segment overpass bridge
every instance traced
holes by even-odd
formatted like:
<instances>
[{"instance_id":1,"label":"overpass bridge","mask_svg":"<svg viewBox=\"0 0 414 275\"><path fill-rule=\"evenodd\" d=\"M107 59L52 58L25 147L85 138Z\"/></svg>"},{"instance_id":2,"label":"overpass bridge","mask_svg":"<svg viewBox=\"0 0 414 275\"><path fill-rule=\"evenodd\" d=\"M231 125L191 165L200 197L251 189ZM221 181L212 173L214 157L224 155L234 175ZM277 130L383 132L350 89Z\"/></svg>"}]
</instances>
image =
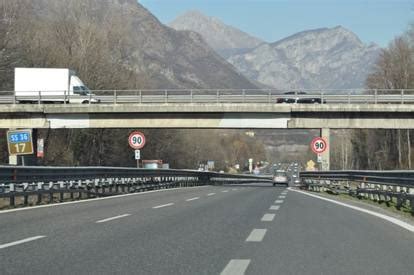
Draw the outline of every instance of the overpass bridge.
<instances>
[{"instance_id":1,"label":"overpass bridge","mask_svg":"<svg viewBox=\"0 0 414 275\"><path fill-rule=\"evenodd\" d=\"M218 90L165 90L163 91L94 91L94 96L102 102L95 104L66 104L66 100L60 104L46 104L43 100L48 99L52 101L62 99L40 94L35 104L19 104L19 100L12 93L0 92L0 128L12 129L25 128L49 128L53 129L66 128L193 128L260 129L321 129L321 134L329 143L330 129L414 129L414 90L368 90L344 93L315 92L287 94L276 91ZM329 149L321 157L326 161L322 166L329 170ZM321 104L302 104L301 102L314 102ZM277 102L295 102L295 104L286 104Z\"/></svg>"}]
</instances>

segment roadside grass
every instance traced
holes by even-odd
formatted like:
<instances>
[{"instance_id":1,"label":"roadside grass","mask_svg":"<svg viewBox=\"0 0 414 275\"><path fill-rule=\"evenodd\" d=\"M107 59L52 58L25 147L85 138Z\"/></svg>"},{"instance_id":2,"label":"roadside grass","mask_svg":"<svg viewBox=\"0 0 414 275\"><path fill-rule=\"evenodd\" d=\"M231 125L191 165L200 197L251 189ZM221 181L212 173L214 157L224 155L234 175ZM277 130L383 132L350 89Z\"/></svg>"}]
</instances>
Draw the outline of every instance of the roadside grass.
<instances>
[{"instance_id":1,"label":"roadside grass","mask_svg":"<svg viewBox=\"0 0 414 275\"><path fill-rule=\"evenodd\" d=\"M324 192L322 193L318 193L323 195L326 197L335 197L341 200L349 200L354 202L358 202L362 204L365 204L369 206L379 207L384 210L388 211L392 213L403 217L408 219L412 221L414 221L414 213L412 213L410 207L405 204L398 209L397 206L396 200L394 199L391 201L385 202L387 201L377 201L365 198L365 197L358 198L347 194L342 193L338 194L333 194L328 192Z\"/></svg>"}]
</instances>

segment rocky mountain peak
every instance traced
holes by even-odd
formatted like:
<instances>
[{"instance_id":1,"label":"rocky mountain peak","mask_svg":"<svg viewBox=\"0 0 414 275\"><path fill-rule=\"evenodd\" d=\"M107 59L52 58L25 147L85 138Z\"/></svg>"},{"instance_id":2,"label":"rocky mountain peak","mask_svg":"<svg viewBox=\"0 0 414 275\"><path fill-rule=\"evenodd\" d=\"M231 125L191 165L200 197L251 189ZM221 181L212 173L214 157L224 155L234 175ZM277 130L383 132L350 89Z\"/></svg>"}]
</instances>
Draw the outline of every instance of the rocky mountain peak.
<instances>
[{"instance_id":1,"label":"rocky mountain peak","mask_svg":"<svg viewBox=\"0 0 414 275\"><path fill-rule=\"evenodd\" d=\"M205 15L197 10L191 10L178 17L169 24L169 26L177 30L191 30L200 33L208 44L213 48L219 52L223 50L236 49L249 49L255 47L264 42L263 41L248 34L231 26L227 25L217 18Z\"/></svg>"},{"instance_id":2,"label":"rocky mountain peak","mask_svg":"<svg viewBox=\"0 0 414 275\"><path fill-rule=\"evenodd\" d=\"M263 45L244 53L231 56L228 60L245 75L254 80L269 86L277 88L337 89L354 88L360 88L364 86L366 77L375 61L380 48L374 44L366 45L351 31L341 26L331 28L325 28L303 31L273 43Z\"/></svg>"}]
</instances>

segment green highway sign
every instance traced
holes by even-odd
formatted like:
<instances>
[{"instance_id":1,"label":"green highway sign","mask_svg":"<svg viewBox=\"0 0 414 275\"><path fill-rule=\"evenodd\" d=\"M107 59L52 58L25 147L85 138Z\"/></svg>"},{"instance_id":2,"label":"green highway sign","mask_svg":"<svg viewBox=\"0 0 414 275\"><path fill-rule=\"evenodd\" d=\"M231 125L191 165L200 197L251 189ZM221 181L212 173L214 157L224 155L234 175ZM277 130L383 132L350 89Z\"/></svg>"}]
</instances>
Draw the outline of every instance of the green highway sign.
<instances>
[{"instance_id":1,"label":"green highway sign","mask_svg":"<svg viewBox=\"0 0 414 275\"><path fill-rule=\"evenodd\" d=\"M26 130L13 130L7 131L7 135L8 149L10 155L26 155L33 154L34 152L33 144L32 139L32 132L31 128Z\"/></svg>"}]
</instances>

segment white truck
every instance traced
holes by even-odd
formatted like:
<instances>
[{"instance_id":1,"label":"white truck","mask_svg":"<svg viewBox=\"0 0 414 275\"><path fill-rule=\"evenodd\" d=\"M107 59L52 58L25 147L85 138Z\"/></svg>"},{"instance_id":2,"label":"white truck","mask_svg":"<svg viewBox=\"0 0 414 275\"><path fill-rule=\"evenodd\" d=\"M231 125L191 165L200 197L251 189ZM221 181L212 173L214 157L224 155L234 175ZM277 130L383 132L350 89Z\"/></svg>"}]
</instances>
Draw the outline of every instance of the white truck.
<instances>
[{"instance_id":1,"label":"white truck","mask_svg":"<svg viewBox=\"0 0 414 275\"><path fill-rule=\"evenodd\" d=\"M23 103L40 102L63 103L63 102L72 103L98 103L99 101L76 75L74 71L64 68L15 68L14 89L16 101Z\"/></svg>"}]
</instances>

